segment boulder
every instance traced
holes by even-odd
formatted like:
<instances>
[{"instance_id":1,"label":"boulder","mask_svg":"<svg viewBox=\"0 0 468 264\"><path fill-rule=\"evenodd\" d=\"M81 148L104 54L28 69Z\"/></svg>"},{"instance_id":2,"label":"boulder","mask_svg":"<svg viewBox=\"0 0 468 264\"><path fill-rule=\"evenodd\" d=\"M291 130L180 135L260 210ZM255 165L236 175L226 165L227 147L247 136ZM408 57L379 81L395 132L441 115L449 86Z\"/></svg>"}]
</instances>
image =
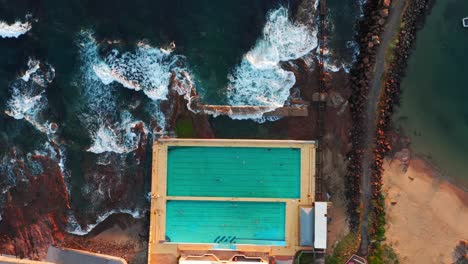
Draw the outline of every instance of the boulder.
<instances>
[{"instance_id":1,"label":"boulder","mask_svg":"<svg viewBox=\"0 0 468 264\"><path fill-rule=\"evenodd\" d=\"M382 18L378 20L378 24L381 26L383 26L385 24L386 20Z\"/></svg>"},{"instance_id":2,"label":"boulder","mask_svg":"<svg viewBox=\"0 0 468 264\"><path fill-rule=\"evenodd\" d=\"M369 59L366 55L366 58L365 56L363 60L364 64L369 64Z\"/></svg>"},{"instance_id":3,"label":"boulder","mask_svg":"<svg viewBox=\"0 0 468 264\"><path fill-rule=\"evenodd\" d=\"M386 8L384 9L383 9L379 11L379 15L383 18L384 18L388 17L389 11L390 10Z\"/></svg>"}]
</instances>

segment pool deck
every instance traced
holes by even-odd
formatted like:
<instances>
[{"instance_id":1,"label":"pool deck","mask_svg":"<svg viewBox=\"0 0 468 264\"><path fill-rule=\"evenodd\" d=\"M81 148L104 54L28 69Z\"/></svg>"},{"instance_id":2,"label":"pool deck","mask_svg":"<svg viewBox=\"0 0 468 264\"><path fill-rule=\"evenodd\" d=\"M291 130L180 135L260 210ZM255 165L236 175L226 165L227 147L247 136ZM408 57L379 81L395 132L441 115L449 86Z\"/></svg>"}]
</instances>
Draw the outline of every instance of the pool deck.
<instances>
[{"instance_id":1,"label":"pool deck","mask_svg":"<svg viewBox=\"0 0 468 264\"><path fill-rule=\"evenodd\" d=\"M282 202L286 203L285 238L286 246L260 245L246 245L236 244L234 251L249 254L262 254L266 256L294 256L298 250L311 250L311 247L300 247L299 242L299 207L313 207L315 192L315 150L316 146L314 141L272 140L260 140L190 139L160 139L154 143L153 152L152 182L151 201L150 230L148 262L161 264L170 263L176 263L177 259L186 252L213 252L216 244L188 244L168 243L165 236L166 226L166 201L171 200L200 201L236 201L259 202ZM301 155L301 169L300 199L282 198L213 197L195 197L167 196L167 159L169 146L243 147L272 148L299 148Z\"/></svg>"}]
</instances>

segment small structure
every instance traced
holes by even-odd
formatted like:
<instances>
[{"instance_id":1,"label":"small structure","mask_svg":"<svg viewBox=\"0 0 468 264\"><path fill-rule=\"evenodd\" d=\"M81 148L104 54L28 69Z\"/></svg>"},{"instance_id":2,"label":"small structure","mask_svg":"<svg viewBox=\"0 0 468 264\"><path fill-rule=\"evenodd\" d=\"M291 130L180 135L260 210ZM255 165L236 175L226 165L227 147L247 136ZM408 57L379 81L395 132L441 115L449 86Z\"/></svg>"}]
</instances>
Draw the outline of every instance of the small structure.
<instances>
[{"instance_id":1,"label":"small structure","mask_svg":"<svg viewBox=\"0 0 468 264\"><path fill-rule=\"evenodd\" d=\"M128 264L124 259L118 257L79 250L72 249L66 248L61 248L50 246L48 250L46 260L53 263L60 264L81 264L85 263L90 264Z\"/></svg>"},{"instance_id":2,"label":"small structure","mask_svg":"<svg viewBox=\"0 0 468 264\"><path fill-rule=\"evenodd\" d=\"M125 260L121 258L112 256L85 251L66 248L60 248L52 246L49 246L46 259L42 261L37 261L26 259L19 259L14 256L0 255L0 264L85 264L128 264Z\"/></svg>"},{"instance_id":3,"label":"small structure","mask_svg":"<svg viewBox=\"0 0 468 264\"><path fill-rule=\"evenodd\" d=\"M361 257L356 255L352 255L346 262L346 264L367 264L367 263L366 259L365 259Z\"/></svg>"},{"instance_id":4,"label":"small structure","mask_svg":"<svg viewBox=\"0 0 468 264\"><path fill-rule=\"evenodd\" d=\"M281 107L255 105L211 105L202 103L200 98L195 88L192 86L191 97L189 108L194 111L216 116L221 115L227 115L241 117L263 117L276 116L280 117L289 116L297 116L304 117L309 115L308 109L309 103L300 99L289 99L285 105Z\"/></svg>"},{"instance_id":5,"label":"small structure","mask_svg":"<svg viewBox=\"0 0 468 264\"><path fill-rule=\"evenodd\" d=\"M463 27L468 28L468 17L466 17L462 19L462 23Z\"/></svg>"},{"instance_id":6,"label":"small structure","mask_svg":"<svg viewBox=\"0 0 468 264\"><path fill-rule=\"evenodd\" d=\"M314 205L315 210L314 229L314 248L316 249L325 250L327 245L327 214L328 204L325 202L315 202L315 207Z\"/></svg>"}]
</instances>

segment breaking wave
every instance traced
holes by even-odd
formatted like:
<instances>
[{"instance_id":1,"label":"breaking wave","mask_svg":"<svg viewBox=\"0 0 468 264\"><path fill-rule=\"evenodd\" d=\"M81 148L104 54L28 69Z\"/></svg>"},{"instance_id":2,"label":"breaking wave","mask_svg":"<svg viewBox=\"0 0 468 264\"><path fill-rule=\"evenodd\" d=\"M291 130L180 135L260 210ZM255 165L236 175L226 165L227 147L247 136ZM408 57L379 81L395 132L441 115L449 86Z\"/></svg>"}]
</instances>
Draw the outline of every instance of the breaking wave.
<instances>
[{"instance_id":1,"label":"breaking wave","mask_svg":"<svg viewBox=\"0 0 468 264\"><path fill-rule=\"evenodd\" d=\"M31 15L26 15L26 22L16 21L16 22L12 24L8 24L8 23L4 21L0 21L0 37L3 38L17 38L22 35L28 32L32 27L32 25L30 21L31 19Z\"/></svg>"},{"instance_id":2,"label":"breaking wave","mask_svg":"<svg viewBox=\"0 0 468 264\"><path fill-rule=\"evenodd\" d=\"M232 105L251 105L270 106L274 109L283 106L290 93L290 89L294 85L296 80L293 72L287 71L281 68L280 63L300 58L307 54L317 47L317 29L311 30L304 25L291 22L288 16L288 8L281 7L268 13L266 25L263 30L262 36L257 42L254 48L245 54L241 62L228 77L229 81L228 88L228 102Z\"/></svg>"},{"instance_id":3,"label":"breaking wave","mask_svg":"<svg viewBox=\"0 0 468 264\"><path fill-rule=\"evenodd\" d=\"M191 92L193 88L193 83L190 77L190 73L185 66L186 62L183 56L172 54L172 50L168 50L153 47L143 42L139 42L133 52L121 53L115 49L108 53L101 56L98 51L101 45L94 39L92 31L83 31L80 36L80 50L82 62L81 75L79 82L83 84L85 103L87 107L83 112L80 118L90 132L92 139L92 145L87 150L94 153L112 152L117 153L128 153L136 149L139 141L138 137L131 129L141 122L147 131L147 123L135 119L129 110L132 106L120 109L116 101L116 94L121 86L130 89L143 92L151 101L144 106L158 126L157 130L164 130L166 118L160 107L161 101L167 100L168 94L171 89L183 96L189 101L188 105L190 109Z\"/></svg>"},{"instance_id":4,"label":"breaking wave","mask_svg":"<svg viewBox=\"0 0 468 264\"><path fill-rule=\"evenodd\" d=\"M113 209L111 210L106 212L98 216L95 223L93 224L86 225L86 227L81 227L83 226L79 225L73 213L71 212L69 216L68 223L67 232L72 234L79 235L81 236L86 235L90 232L98 225L102 222L104 221L110 216L114 214L122 213L131 215L134 218L141 218L145 215L143 211L137 209L133 210L127 209Z\"/></svg>"},{"instance_id":5,"label":"breaking wave","mask_svg":"<svg viewBox=\"0 0 468 264\"><path fill-rule=\"evenodd\" d=\"M153 47L143 42L139 42L136 49L133 53L128 52L121 54L115 49L106 57L104 58L104 62L93 66L94 71L104 84L109 84L115 81L123 85L124 87L138 91L142 90L151 100L162 100L166 99L171 81L171 77L174 73L177 77L181 77L181 71L187 70L181 68L184 59L182 56L174 55L169 51Z\"/></svg>"},{"instance_id":6,"label":"breaking wave","mask_svg":"<svg viewBox=\"0 0 468 264\"><path fill-rule=\"evenodd\" d=\"M28 62L28 69L24 75L11 83L10 85L11 97L7 101L5 113L10 116L16 119L24 119L33 125L38 130L46 134L53 133L49 123L43 115L44 110L49 106L45 95L45 91L49 83L51 83L55 76L55 69L47 63L41 64L39 60L30 59Z\"/></svg>"},{"instance_id":7,"label":"breaking wave","mask_svg":"<svg viewBox=\"0 0 468 264\"><path fill-rule=\"evenodd\" d=\"M87 128L91 135L92 139L92 144L88 151L95 153L111 152L118 153L127 153L137 149L139 138L132 130L134 126L142 121L135 119L130 112L126 111L120 112L117 105L115 94L117 89L111 85L102 81L100 77L96 74L94 66L106 64L100 57L98 53L98 45L93 37L91 32L83 31L80 37L80 52L82 63L79 83L81 83L84 91L84 102L86 106L80 114L80 119Z\"/></svg>"},{"instance_id":8,"label":"breaking wave","mask_svg":"<svg viewBox=\"0 0 468 264\"><path fill-rule=\"evenodd\" d=\"M142 123L141 121L135 121L132 116L128 111L124 111L121 115L121 121L117 123L112 126L100 126L97 131L94 135L94 141L92 145L88 150L88 151L99 154L105 152L123 153L127 153L135 150L140 140L140 135L134 132L133 129L137 124Z\"/></svg>"}]
</instances>

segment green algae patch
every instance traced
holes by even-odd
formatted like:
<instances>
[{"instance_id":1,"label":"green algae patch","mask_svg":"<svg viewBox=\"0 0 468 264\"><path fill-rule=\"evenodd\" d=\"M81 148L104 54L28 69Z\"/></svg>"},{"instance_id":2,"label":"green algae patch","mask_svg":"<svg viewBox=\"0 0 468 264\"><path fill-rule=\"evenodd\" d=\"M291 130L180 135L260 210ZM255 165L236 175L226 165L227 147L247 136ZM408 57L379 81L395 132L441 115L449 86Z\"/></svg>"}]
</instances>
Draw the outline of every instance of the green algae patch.
<instances>
[{"instance_id":1,"label":"green algae patch","mask_svg":"<svg viewBox=\"0 0 468 264\"><path fill-rule=\"evenodd\" d=\"M194 132L192 120L190 117L180 117L176 122L175 130L178 137L181 138L193 138L194 136Z\"/></svg>"}]
</instances>

